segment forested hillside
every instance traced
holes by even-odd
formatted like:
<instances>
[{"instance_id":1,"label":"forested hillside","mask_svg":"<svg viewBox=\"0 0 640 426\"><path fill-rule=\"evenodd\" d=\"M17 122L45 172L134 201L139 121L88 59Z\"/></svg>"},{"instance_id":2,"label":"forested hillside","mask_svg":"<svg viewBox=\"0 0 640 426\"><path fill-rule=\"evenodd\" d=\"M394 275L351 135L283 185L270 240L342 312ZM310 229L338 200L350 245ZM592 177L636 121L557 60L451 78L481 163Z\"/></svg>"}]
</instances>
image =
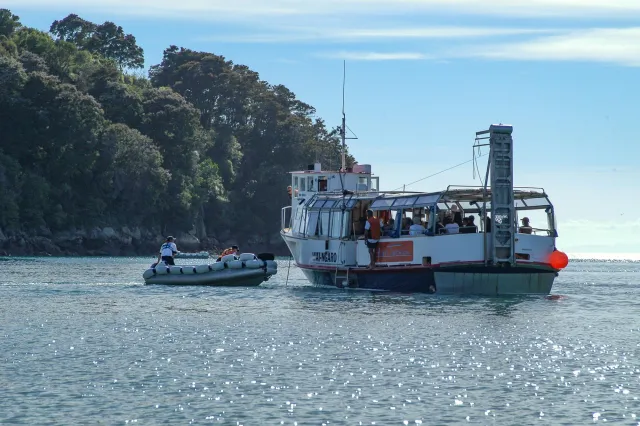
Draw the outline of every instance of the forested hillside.
<instances>
[{"instance_id":1,"label":"forested hillside","mask_svg":"<svg viewBox=\"0 0 640 426\"><path fill-rule=\"evenodd\" d=\"M164 52L162 63L150 67L148 78L143 76L144 54L134 37L112 22L95 24L72 14L52 24L48 32L26 27L8 10L0 8L0 254L146 254L156 251L163 235L177 235L179 249L212 249L235 241L248 248L277 250L281 207L287 203L288 171L303 168L318 156L323 165L339 165L339 140L337 131L328 129L323 120L314 118L314 109L285 87L261 81L257 72L218 55L170 45Z\"/></svg>"}]
</instances>

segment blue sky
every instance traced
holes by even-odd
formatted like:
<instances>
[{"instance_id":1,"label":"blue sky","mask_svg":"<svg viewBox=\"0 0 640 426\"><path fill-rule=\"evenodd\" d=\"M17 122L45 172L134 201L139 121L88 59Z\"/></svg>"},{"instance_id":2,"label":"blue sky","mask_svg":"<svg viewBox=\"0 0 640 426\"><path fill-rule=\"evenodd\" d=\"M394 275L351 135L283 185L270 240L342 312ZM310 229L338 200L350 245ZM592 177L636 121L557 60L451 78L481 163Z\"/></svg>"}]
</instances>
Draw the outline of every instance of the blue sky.
<instances>
[{"instance_id":1,"label":"blue sky","mask_svg":"<svg viewBox=\"0 0 640 426\"><path fill-rule=\"evenodd\" d=\"M475 132L498 122L514 125L515 172L516 186L545 187L555 205L559 223L558 247L570 253L640 253L640 221L636 215L640 208L640 140L636 127L640 90L640 0L232 0L135 1L5 0L2 5L21 17L23 24L47 30L52 21L73 13L95 22L112 20L134 35L145 51L146 67L160 62L163 50L171 44L215 53L251 67L270 83L286 85L332 126L340 123L343 58L347 61L346 104L348 125L360 139L350 142L350 150L362 164L371 164L384 189L393 189L470 159ZM473 180L471 163L407 187L411 190L438 190L450 184L470 185L481 183Z\"/></svg>"}]
</instances>

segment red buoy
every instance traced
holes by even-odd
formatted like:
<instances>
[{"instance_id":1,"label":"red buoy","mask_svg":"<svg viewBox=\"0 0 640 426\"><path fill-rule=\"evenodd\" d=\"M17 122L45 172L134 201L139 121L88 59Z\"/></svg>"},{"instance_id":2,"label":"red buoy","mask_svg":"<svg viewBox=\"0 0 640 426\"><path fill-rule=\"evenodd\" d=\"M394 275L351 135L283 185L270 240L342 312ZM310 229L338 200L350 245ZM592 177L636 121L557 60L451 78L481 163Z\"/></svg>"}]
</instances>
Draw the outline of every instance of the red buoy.
<instances>
[{"instance_id":1,"label":"red buoy","mask_svg":"<svg viewBox=\"0 0 640 426\"><path fill-rule=\"evenodd\" d=\"M561 269L565 268L568 264L568 257L564 252L556 250L556 251L552 252L549 258L549 262L552 267L556 269Z\"/></svg>"}]
</instances>

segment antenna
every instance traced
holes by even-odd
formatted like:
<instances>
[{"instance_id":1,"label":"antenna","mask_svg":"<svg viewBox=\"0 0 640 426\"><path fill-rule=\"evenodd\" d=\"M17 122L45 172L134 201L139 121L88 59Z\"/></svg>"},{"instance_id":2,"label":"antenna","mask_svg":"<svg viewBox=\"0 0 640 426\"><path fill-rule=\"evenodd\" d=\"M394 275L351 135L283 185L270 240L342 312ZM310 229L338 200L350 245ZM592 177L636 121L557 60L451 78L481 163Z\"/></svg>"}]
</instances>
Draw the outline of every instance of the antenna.
<instances>
[{"instance_id":1,"label":"antenna","mask_svg":"<svg viewBox=\"0 0 640 426\"><path fill-rule=\"evenodd\" d=\"M348 128L346 124L345 105L345 97L346 75L346 60L343 60L343 76L342 99L342 125L340 131L341 140L342 144L341 161L341 170L344 174L346 171L346 139L357 139L357 134L356 136L354 132L354 137L346 138L346 129Z\"/></svg>"},{"instance_id":2,"label":"antenna","mask_svg":"<svg viewBox=\"0 0 640 426\"><path fill-rule=\"evenodd\" d=\"M346 146L346 126L345 103L345 95L346 73L346 60L343 60L343 76L342 99L342 115L341 138L342 145L341 160L341 171L344 172L346 171L345 144Z\"/></svg>"}]
</instances>

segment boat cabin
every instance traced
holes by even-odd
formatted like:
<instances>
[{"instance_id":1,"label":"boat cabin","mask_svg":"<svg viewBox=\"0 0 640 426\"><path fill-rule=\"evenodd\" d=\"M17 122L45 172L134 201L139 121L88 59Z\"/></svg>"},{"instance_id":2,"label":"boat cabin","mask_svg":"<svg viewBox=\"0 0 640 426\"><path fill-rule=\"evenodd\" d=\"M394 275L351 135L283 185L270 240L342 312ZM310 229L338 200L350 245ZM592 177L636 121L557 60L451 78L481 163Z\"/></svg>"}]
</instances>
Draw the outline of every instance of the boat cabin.
<instances>
[{"instance_id":1,"label":"boat cabin","mask_svg":"<svg viewBox=\"0 0 640 426\"><path fill-rule=\"evenodd\" d=\"M307 206L309 201L312 197L326 195L330 197L342 197L342 193L355 194L378 194L379 184L379 177L373 175L371 171L371 165L366 164L362 165L356 164L352 168L347 168L343 171L322 171L320 162L308 166L308 170L291 172L292 184L288 189L291 200L291 206L285 207L282 211L282 224L289 223L294 216L299 212L298 207Z\"/></svg>"},{"instance_id":2,"label":"boat cabin","mask_svg":"<svg viewBox=\"0 0 640 426\"><path fill-rule=\"evenodd\" d=\"M316 193L331 192L341 192L344 190L355 192L377 192L379 187L379 177L372 176L371 169L371 165L356 165L343 171L322 171L320 162L309 166L308 170L291 172L292 180L293 198L306 198Z\"/></svg>"}]
</instances>

